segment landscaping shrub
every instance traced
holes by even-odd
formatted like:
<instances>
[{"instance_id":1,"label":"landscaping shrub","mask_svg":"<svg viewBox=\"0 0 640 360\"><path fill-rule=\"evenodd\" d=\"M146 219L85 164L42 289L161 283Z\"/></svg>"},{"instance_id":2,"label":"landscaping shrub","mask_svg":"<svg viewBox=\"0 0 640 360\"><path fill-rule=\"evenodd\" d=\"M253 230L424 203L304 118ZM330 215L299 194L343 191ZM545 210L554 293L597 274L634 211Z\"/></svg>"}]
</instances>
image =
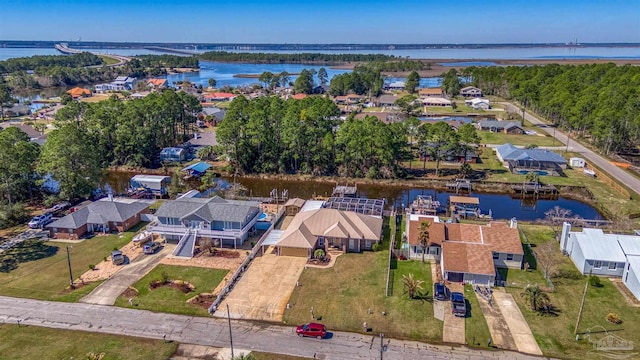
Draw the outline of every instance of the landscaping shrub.
<instances>
[{"instance_id":1,"label":"landscaping shrub","mask_svg":"<svg viewBox=\"0 0 640 360\"><path fill-rule=\"evenodd\" d=\"M596 287L598 288L603 286L599 277L597 276L591 275L589 278L589 283L591 286Z\"/></svg>"},{"instance_id":2,"label":"landscaping shrub","mask_svg":"<svg viewBox=\"0 0 640 360\"><path fill-rule=\"evenodd\" d=\"M325 251L322 249L316 249L314 252L314 258L319 259L321 259L325 257Z\"/></svg>"},{"instance_id":3,"label":"landscaping shrub","mask_svg":"<svg viewBox=\"0 0 640 360\"><path fill-rule=\"evenodd\" d=\"M96 268L94 264L90 264L89 267L90 270L95 270L95 268Z\"/></svg>"},{"instance_id":4,"label":"landscaping shrub","mask_svg":"<svg viewBox=\"0 0 640 360\"><path fill-rule=\"evenodd\" d=\"M583 276L581 273L576 270L570 269L572 270L564 269L560 269L555 272L552 276L552 277L557 278L562 278L572 280L578 280L582 278Z\"/></svg>"},{"instance_id":5,"label":"landscaping shrub","mask_svg":"<svg viewBox=\"0 0 640 360\"><path fill-rule=\"evenodd\" d=\"M376 244L373 244L372 249L375 253L376 252L380 250L380 245L379 243L374 243Z\"/></svg>"},{"instance_id":6,"label":"landscaping shrub","mask_svg":"<svg viewBox=\"0 0 640 360\"><path fill-rule=\"evenodd\" d=\"M167 272L162 272L161 277L160 283L163 284L163 285L168 283L170 279L169 280L169 276Z\"/></svg>"},{"instance_id":7,"label":"landscaping shrub","mask_svg":"<svg viewBox=\"0 0 640 360\"><path fill-rule=\"evenodd\" d=\"M621 324L622 322L622 321L617 313L609 313L606 318L607 321L614 324Z\"/></svg>"}]
</instances>

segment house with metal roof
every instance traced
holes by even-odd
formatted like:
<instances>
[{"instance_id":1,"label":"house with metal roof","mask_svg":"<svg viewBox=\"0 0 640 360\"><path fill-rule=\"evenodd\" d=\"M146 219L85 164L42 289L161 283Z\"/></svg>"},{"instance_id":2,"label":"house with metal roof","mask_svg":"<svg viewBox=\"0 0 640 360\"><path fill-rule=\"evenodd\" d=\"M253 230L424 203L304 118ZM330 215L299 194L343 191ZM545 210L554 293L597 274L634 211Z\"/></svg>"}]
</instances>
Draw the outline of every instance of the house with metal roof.
<instances>
[{"instance_id":1,"label":"house with metal roof","mask_svg":"<svg viewBox=\"0 0 640 360\"><path fill-rule=\"evenodd\" d=\"M482 90L476 87L470 86L466 86L468 87L465 87L460 90L460 94L464 97L482 97Z\"/></svg>"},{"instance_id":2,"label":"house with metal roof","mask_svg":"<svg viewBox=\"0 0 640 360\"><path fill-rule=\"evenodd\" d=\"M420 98L433 97L442 98L444 97L444 93L442 88L422 88L418 90L418 93Z\"/></svg>"},{"instance_id":3,"label":"house with metal roof","mask_svg":"<svg viewBox=\"0 0 640 360\"><path fill-rule=\"evenodd\" d=\"M525 149L519 148L511 144L507 143L497 147L496 152L497 158L514 173L525 174L532 171L537 172L541 175L557 175L561 174L563 169L566 169L568 161L563 156L546 149Z\"/></svg>"},{"instance_id":4,"label":"house with metal roof","mask_svg":"<svg viewBox=\"0 0 640 360\"><path fill-rule=\"evenodd\" d=\"M208 238L219 241L221 245L236 247L243 244L253 230L257 220L262 212L258 202L251 201L229 200L216 196L212 198L205 198L185 197L174 200L166 200L156 212L155 216L157 220L148 225L147 230L163 235L168 241L180 241L188 238L185 234L192 234L194 240L201 238Z\"/></svg>"},{"instance_id":5,"label":"house with metal roof","mask_svg":"<svg viewBox=\"0 0 640 360\"><path fill-rule=\"evenodd\" d=\"M384 89L389 90L404 90L406 86L406 83L403 81L397 81L386 84L385 83Z\"/></svg>"},{"instance_id":6,"label":"house with metal roof","mask_svg":"<svg viewBox=\"0 0 640 360\"><path fill-rule=\"evenodd\" d=\"M114 231L122 232L127 230L139 223L142 219L142 215L149 213L149 207L154 201L135 200L123 198L124 199L114 199L110 197L94 202L71 213L54 222L50 223L46 227L49 231L49 236L52 238L77 240L86 234L99 233L105 234Z\"/></svg>"},{"instance_id":7,"label":"house with metal roof","mask_svg":"<svg viewBox=\"0 0 640 360\"><path fill-rule=\"evenodd\" d=\"M181 162L186 160L187 154L184 148L172 147L166 147L161 150L160 155L160 161L175 162Z\"/></svg>"},{"instance_id":8,"label":"house with metal roof","mask_svg":"<svg viewBox=\"0 0 640 360\"><path fill-rule=\"evenodd\" d=\"M195 177L199 177L203 175L203 174L212 166L205 162L199 162L186 167L185 168L181 170L189 175L186 176Z\"/></svg>"},{"instance_id":9,"label":"house with metal roof","mask_svg":"<svg viewBox=\"0 0 640 360\"><path fill-rule=\"evenodd\" d=\"M580 272L586 275L590 274L611 277L621 277L623 283L636 298L640 301L640 236L636 235L616 234L606 234L601 229L589 228L583 228L581 232L571 232L571 224L564 222L560 240L560 247L563 253L569 256Z\"/></svg>"}]
</instances>

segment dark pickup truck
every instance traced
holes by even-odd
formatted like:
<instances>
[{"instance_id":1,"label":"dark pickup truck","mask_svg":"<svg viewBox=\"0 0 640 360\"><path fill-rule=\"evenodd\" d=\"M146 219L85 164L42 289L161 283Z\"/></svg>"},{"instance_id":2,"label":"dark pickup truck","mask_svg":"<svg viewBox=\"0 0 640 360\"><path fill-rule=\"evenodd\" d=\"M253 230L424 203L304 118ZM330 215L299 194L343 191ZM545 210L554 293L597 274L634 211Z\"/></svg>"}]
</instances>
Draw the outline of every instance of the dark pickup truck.
<instances>
[{"instance_id":1,"label":"dark pickup truck","mask_svg":"<svg viewBox=\"0 0 640 360\"><path fill-rule=\"evenodd\" d=\"M451 293L451 298L452 312L455 316L460 317L466 317L466 302L463 294L458 292L455 292Z\"/></svg>"}]
</instances>

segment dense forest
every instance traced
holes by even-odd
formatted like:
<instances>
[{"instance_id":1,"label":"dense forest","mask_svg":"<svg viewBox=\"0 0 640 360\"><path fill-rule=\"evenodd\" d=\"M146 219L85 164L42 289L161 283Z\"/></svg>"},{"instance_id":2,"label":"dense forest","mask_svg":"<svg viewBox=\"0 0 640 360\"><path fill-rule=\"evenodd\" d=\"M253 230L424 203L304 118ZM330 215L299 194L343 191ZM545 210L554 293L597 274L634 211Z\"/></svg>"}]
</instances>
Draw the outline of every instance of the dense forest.
<instances>
[{"instance_id":1,"label":"dense forest","mask_svg":"<svg viewBox=\"0 0 640 360\"><path fill-rule=\"evenodd\" d=\"M384 78L380 71L367 65L357 65L351 73L346 73L334 76L330 82L330 93L334 96L345 95L351 92L361 95L367 95L376 96L381 93L384 85Z\"/></svg>"},{"instance_id":2,"label":"dense forest","mask_svg":"<svg viewBox=\"0 0 640 360\"><path fill-rule=\"evenodd\" d=\"M6 73L6 80L10 87L15 91L61 86L70 86L90 84L112 81L116 77L121 75L136 77L156 76L167 74L166 68L177 67L185 67L198 68L198 62L197 58L172 55L147 55L133 59L122 66L111 67L107 66L92 66L103 64L102 59L90 53L82 53L73 55L37 56L11 59L0 62L0 73L3 69ZM91 62L97 59L97 65ZM29 74L26 69L34 71Z\"/></svg>"},{"instance_id":3,"label":"dense forest","mask_svg":"<svg viewBox=\"0 0 640 360\"><path fill-rule=\"evenodd\" d=\"M548 119L561 128L567 129L588 141L606 154L633 151L637 148L640 142L640 67L627 65L622 67L609 62L608 64L570 65L561 65L553 64L542 66L478 67L468 68L463 71L463 76L469 76L475 86L482 88L485 94L494 95L516 100Z\"/></svg>"},{"instance_id":4,"label":"dense forest","mask_svg":"<svg viewBox=\"0 0 640 360\"><path fill-rule=\"evenodd\" d=\"M101 65L104 63L101 58L88 52L77 53L79 54L67 55L58 55L36 56L17 58L12 58L4 61L0 61L0 74L6 74L21 71L34 70L40 67L62 67L75 68L88 66Z\"/></svg>"},{"instance_id":5,"label":"dense forest","mask_svg":"<svg viewBox=\"0 0 640 360\"><path fill-rule=\"evenodd\" d=\"M345 63L350 62L385 62L399 59L393 56L378 54L334 54L312 53L295 53L291 54L269 53L240 53L215 51L203 53L197 56L202 60L208 61L227 62L263 63L272 64L276 63L295 64L323 64L328 65Z\"/></svg>"},{"instance_id":6,"label":"dense forest","mask_svg":"<svg viewBox=\"0 0 640 360\"><path fill-rule=\"evenodd\" d=\"M472 124L463 125L459 134L444 122L433 125L425 124L413 117L404 122L387 124L372 116L368 116L361 120L350 117L343 121L338 118L340 112L331 100L320 96L311 96L301 100L290 99L285 101L277 97L264 97L248 100L241 96L233 100L223 122L218 126L217 139L220 145L219 153L227 153L234 168L241 173L295 173L319 175L337 175L347 177L390 178L401 177L406 174L401 162L412 157L409 138L419 153L432 157L438 163L448 150L462 150L480 141Z\"/></svg>"},{"instance_id":7,"label":"dense forest","mask_svg":"<svg viewBox=\"0 0 640 360\"><path fill-rule=\"evenodd\" d=\"M140 61L142 67L149 68L156 68L160 67L173 68L199 68L199 62L198 58L194 57L187 56L165 55L139 55L135 57Z\"/></svg>"}]
</instances>

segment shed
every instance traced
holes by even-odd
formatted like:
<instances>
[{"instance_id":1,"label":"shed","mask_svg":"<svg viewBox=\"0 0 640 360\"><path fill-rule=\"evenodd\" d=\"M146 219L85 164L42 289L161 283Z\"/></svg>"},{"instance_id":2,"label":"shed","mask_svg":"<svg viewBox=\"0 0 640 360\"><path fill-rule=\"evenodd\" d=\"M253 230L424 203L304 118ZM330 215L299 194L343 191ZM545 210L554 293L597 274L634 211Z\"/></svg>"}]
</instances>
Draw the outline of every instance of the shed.
<instances>
[{"instance_id":1,"label":"shed","mask_svg":"<svg viewBox=\"0 0 640 360\"><path fill-rule=\"evenodd\" d=\"M584 168L586 163L585 159L577 157L572 157L569 162L571 167L580 168Z\"/></svg>"},{"instance_id":2,"label":"shed","mask_svg":"<svg viewBox=\"0 0 640 360\"><path fill-rule=\"evenodd\" d=\"M291 198L286 202L284 206L285 208L285 214L288 215L293 215L297 214L301 210L305 203L305 200L300 198Z\"/></svg>"},{"instance_id":3,"label":"shed","mask_svg":"<svg viewBox=\"0 0 640 360\"><path fill-rule=\"evenodd\" d=\"M149 175L136 175L131 178L130 183L131 188L135 190L139 189L143 189L151 192L156 193L163 195L167 194L167 189L171 182L171 176Z\"/></svg>"},{"instance_id":4,"label":"shed","mask_svg":"<svg viewBox=\"0 0 640 360\"><path fill-rule=\"evenodd\" d=\"M185 149L176 147L166 147L168 148L163 148L160 153L160 160L163 161L172 161L181 162L186 160L186 153Z\"/></svg>"}]
</instances>

